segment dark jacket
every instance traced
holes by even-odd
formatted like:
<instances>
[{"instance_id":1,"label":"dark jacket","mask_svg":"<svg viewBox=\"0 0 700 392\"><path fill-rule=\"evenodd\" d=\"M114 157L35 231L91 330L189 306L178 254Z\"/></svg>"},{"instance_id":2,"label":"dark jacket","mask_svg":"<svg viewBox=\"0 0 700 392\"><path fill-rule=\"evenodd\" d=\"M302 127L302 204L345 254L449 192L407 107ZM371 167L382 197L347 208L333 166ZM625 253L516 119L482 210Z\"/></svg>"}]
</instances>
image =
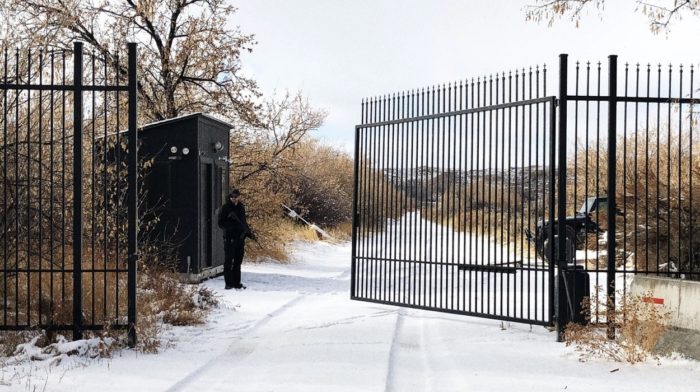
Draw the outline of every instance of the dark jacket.
<instances>
[{"instance_id":1,"label":"dark jacket","mask_svg":"<svg viewBox=\"0 0 700 392\"><path fill-rule=\"evenodd\" d=\"M217 220L218 226L224 230L224 239L243 239L247 236L252 238L252 233L246 221L245 207L240 202L236 205L229 201L223 205L220 209Z\"/></svg>"}]
</instances>

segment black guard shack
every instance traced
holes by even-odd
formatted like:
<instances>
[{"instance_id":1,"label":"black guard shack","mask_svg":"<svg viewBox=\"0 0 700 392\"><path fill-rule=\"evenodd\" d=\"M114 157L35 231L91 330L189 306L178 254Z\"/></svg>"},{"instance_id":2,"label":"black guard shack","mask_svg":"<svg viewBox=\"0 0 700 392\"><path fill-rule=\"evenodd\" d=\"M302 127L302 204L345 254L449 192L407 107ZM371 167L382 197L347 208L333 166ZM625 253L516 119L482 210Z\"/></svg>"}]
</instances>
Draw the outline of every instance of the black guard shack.
<instances>
[{"instance_id":1,"label":"black guard shack","mask_svg":"<svg viewBox=\"0 0 700 392\"><path fill-rule=\"evenodd\" d=\"M228 192L229 152L229 133L233 126L202 112L144 125L140 130L140 156L154 159L151 169L144 179L143 186L146 193L146 208L161 217L154 230L155 236L177 243L177 255L179 270L186 280L195 282L223 272L224 249L221 230L216 223L216 213L225 200Z\"/></svg>"}]
</instances>

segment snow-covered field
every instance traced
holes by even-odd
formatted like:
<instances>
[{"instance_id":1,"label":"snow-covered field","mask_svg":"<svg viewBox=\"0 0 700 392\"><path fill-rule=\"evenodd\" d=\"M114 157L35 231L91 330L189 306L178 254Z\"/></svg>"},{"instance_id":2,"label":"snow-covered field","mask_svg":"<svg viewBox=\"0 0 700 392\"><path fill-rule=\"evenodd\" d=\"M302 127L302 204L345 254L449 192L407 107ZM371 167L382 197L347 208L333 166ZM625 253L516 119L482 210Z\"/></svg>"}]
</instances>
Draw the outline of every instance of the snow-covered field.
<instances>
[{"instance_id":1,"label":"snow-covered field","mask_svg":"<svg viewBox=\"0 0 700 392\"><path fill-rule=\"evenodd\" d=\"M146 355L127 350L117 352L113 358L96 360L71 358L56 365L40 362L7 365L0 370L0 391L328 391L696 391L700 391L700 362L676 358L631 365L600 360L581 363L571 348L555 341L554 334L544 328L434 312L398 308L349 300L350 274L350 244L294 243L293 263L288 264L266 263L243 265L243 282L249 286L245 291L224 291L222 277L202 283L221 295L222 306L213 312L205 326L171 328L164 335L171 345L158 354Z\"/></svg>"}]
</instances>

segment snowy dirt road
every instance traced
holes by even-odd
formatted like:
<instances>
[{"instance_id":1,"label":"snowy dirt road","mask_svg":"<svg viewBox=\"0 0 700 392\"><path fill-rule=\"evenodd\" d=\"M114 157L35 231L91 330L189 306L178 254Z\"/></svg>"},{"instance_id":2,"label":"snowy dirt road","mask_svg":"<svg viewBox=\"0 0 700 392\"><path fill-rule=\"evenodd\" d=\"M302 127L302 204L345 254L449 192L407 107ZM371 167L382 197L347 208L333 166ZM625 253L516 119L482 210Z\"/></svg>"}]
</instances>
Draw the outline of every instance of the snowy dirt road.
<instances>
[{"instance_id":1,"label":"snowy dirt road","mask_svg":"<svg viewBox=\"0 0 700 392\"><path fill-rule=\"evenodd\" d=\"M203 283L220 293L222 305L211 314L208 324L199 327L171 328L163 334L172 346L155 355L144 355L125 350L106 360L77 360L56 366L34 363L5 367L0 377L0 391L215 391L575 391L700 391L700 363L682 359L663 359L633 366L607 361L579 362L573 350L555 342L554 334L543 328L462 316L385 306L349 300L350 272L350 244L295 243L292 264L263 263L243 265L243 280L249 289L242 291L225 291L220 277Z\"/></svg>"}]
</instances>

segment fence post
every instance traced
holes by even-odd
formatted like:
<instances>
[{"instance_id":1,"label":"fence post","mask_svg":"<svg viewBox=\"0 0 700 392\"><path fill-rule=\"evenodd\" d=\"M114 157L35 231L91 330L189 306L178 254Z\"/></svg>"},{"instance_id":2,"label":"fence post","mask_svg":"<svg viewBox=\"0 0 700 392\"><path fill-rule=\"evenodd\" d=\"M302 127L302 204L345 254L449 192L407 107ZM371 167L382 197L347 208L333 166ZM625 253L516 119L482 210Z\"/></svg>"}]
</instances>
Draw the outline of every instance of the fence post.
<instances>
[{"instance_id":1,"label":"fence post","mask_svg":"<svg viewBox=\"0 0 700 392\"><path fill-rule=\"evenodd\" d=\"M355 133L354 164L354 186L352 212L352 241L351 248L352 246L351 257L351 298L356 298L356 281L357 277L356 268L357 262L356 258L357 248L359 219L358 212L358 200L359 194L358 190L359 182L359 178L360 140L360 128L356 126Z\"/></svg>"},{"instance_id":2,"label":"fence post","mask_svg":"<svg viewBox=\"0 0 700 392\"><path fill-rule=\"evenodd\" d=\"M137 245L138 217L138 207L137 203L138 189L137 167L138 163L137 152L138 148L137 127L137 88L136 67L137 43L128 43L128 144L129 148L128 161L128 325L128 343L130 347L134 347L137 341L136 330L136 288L138 252Z\"/></svg>"},{"instance_id":3,"label":"fence post","mask_svg":"<svg viewBox=\"0 0 700 392\"><path fill-rule=\"evenodd\" d=\"M549 310L548 314L550 326L553 326L556 319L555 308L554 304L555 298L555 265L554 261L558 256L554 254L554 235L555 219L557 207L556 202L556 171L557 163L556 159L557 145L556 134L557 130L556 115L556 98L552 97L550 105L550 125L549 168L549 178L550 182L549 193L549 227L552 228L546 234L550 245L548 250L543 247L543 253L547 252L546 256L550 261L548 268L548 298Z\"/></svg>"},{"instance_id":4,"label":"fence post","mask_svg":"<svg viewBox=\"0 0 700 392\"><path fill-rule=\"evenodd\" d=\"M83 76L83 42L74 42L74 74L73 133L73 192L74 196L73 205L73 340L82 339L82 281L83 221L82 217L83 207L83 142L82 138L83 96L82 80Z\"/></svg>"},{"instance_id":5,"label":"fence post","mask_svg":"<svg viewBox=\"0 0 700 392\"><path fill-rule=\"evenodd\" d=\"M616 241L615 237L616 227L616 133L617 109L617 55L609 55L609 74L608 85L609 89L608 108L608 187L607 191L608 197L608 212L607 253L607 296L608 300L607 329L607 337L614 340L615 334L614 320L615 302L615 269Z\"/></svg>"},{"instance_id":6,"label":"fence post","mask_svg":"<svg viewBox=\"0 0 700 392\"><path fill-rule=\"evenodd\" d=\"M563 315L566 310L566 297L564 277L563 272L566 267L566 199L567 165L566 149L567 135L567 111L568 95L567 82L568 74L567 70L568 64L568 54L560 54L559 63L560 72L559 81L559 119L558 124L559 128L558 153L558 206L557 217L558 227L557 252L556 256L557 264L557 312L556 316L557 320L557 341L561 342L563 337L564 328L563 321Z\"/></svg>"}]
</instances>

